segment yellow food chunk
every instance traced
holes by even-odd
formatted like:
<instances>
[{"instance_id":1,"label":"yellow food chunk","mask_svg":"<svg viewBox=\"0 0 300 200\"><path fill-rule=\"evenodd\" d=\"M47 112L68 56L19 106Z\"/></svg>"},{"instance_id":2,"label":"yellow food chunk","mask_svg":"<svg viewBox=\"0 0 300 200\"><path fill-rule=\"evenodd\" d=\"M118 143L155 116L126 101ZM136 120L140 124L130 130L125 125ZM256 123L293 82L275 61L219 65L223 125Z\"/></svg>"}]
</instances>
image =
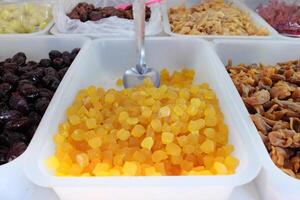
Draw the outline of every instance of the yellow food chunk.
<instances>
[{"instance_id":1,"label":"yellow food chunk","mask_svg":"<svg viewBox=\"0 0 300 200\"><path fill-rule=\"evenodd\" d=\"M123 175L128 176L135 176L137 172L138 167L136 163L134 162L125 162L125 163L122 170L123 174Z\"/></svg>"},{"instance_id":2,"label":"yellow food chunk","mask_svg":"<svg viewBox=\"0 0 300 200\"><path fill-rule=\"evenodd\" d=\"M49 157L46 161L46 163L47 167L48 167L53 170L56 170L59 166L59 160L54 156Z\"/></svg>"},{"instance_id":3,"label":"yellow food chunk","mask_svg":"<svg viewBox=\"0 0 300 200\"><path fill-rule=\"evenodd\" d=\"M117 138L123 141L129 140L128 139L130 136L130 132L128 130L122 129L118 131L117 134Z\"/></svg>"},{"instance_id":4,"label":"yellow food chunk","mask_svg":"<svg viewBox=\"0 0 300 200\"><path fill-rule=\"evenodd\" d=\"M216 172L216 173L220 175L224 175L228 173L228 171L226 167L223 163L217 162L215 162L213 166L213 168Z\"/></svg>"},{"instance_id":5,"label":"yellow food chunk","mask_svg":"<svg viewBox=\"0 0 300 200\"><path fill-rule=\"evenodd\" d=\"M167 154L175 156L179 156L181 152L181 150L180 146L176 145L178 144L172 143L170 143L166 145L166 152Z\"/></svg>"},{"instance_id":6,"label":"yellow food chunk","mask_svg":"<svg viewBox=\"0 0 300 200\"><path fill-rule=\"evenodd\" d=\"M138 125L135 125L131 132L131 135L135 137L139 137L143 136L146 130L145 129L142 125L136 124Z\"/></svg>"},{"instance_id":7,"label":"yellow food chunk","mask_svg":"<svg viewBox=\"0 0 300 200\"><path fill-rule=\"evenodd\" d=\"M151 126L155 132L161 132L162 126L161 121L158 119L153 119L151 122Z\"/></svg>"},{"instance_id":8,"label":"yellow food chunk","mask_svg":"<svg viewBox=\"0 0 300 200\"><path fill-rule=\"evenodd\" d=\"M118 86L123 86L123 80L121 79L117 79L116 84Z\"/></svg>"},{"instance_id":9,"label":"yellow food chunk","mask_svg":"<svg viewBox=\"0 0 300 200\"><path fill-rule=\"evenodd\" d=\"M142 141L141 146L141 147L146 149L151 150L152 146L153 146L154 142L152 137L147 137Z\"/></svg>"},{"instance_id":10,"label":"yellow food chunk","mask_svg":"<svg viewBox=\"0 0 300 200\"><path fill-rule=\"evenodd\" d=\"M145 80L143 84L135 87L120 90L99 88L92 86L80 90L75 99L66 112L67 120L61 123L53 137L56 152L46 160L46 165L52 170L56 176L76 176L80 177L101 176L168 176L189 175L193 176L233 174L240 163L232 154L235 148L227 142L229 131L219 106L217 97L207 84L193 84L194 70L185 69L181 71L175 71L171 74L165 69L161 74L161 87L155 88L150 80ZM121 80L117 83L121 86Z\"/></svg>"},{"instance_id":11,"label":"yellow food chunk","mask_svg":"<svg viewBox=\"0 0 300 200\"><path fill-rule=\"evenodd\" d=\"M214 151L215 149L215 144L212 140L208 139L206 140L202 143L200 147L202 151L206 153L210 153Z\"/></svg>"},{"instance_id":12,"label":"yellow food chunk","mask_svg":"<svg viewBox=\"0 0 300 200\"><path fill-rule=\"evenodd\" d=\"M152 157L152 161L156 163L158 163L168 158L167 154L164 152L166 151L158 150L154 152L153 151Z\"/></svg>"},{"instance_id":13,"label":"yellow food chunk","mask_svg":"<svg viewBox=\"0 0 300 200\"><path fill-rule=\"evenodd\" d=\"M163 144L167 144L172 143L174 139L174 135L170 132L163 132L161 138L161 140Z\"/></svg>"},{"instance_id":14,"label":"yellow food chunk","mask_svg":"<svg viewBox=\"0 0 300 200\"><path fill-rule=\"evenodd\" d=\"M95 137L88 140L88 142L89 146L93 148L99 148L102 144L102 139L99 137Z\"/></svg>"},{"instance_id":15,"label":"yellow food chunk","mask_svg":"<svg viewBox=\"0 0 300 200\"><path fill-rule=\"evenodd\" d=\"M167 105L168 106L163 106L165 107L160 108L159 112L159 116L160 118L167 117L170 115L171 111L170 107Z\"/></svg>"}]
</instances>

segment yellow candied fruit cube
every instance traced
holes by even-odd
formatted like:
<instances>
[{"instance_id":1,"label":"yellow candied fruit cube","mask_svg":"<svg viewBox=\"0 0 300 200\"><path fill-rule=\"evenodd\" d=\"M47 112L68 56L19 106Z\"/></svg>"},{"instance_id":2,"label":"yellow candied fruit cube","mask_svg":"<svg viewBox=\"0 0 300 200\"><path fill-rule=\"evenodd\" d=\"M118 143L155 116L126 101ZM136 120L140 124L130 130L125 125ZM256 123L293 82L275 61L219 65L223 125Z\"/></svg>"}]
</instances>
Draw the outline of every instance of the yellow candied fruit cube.
<instances>
[{"instance_id":1,"label":"yellow candied fruit cube","mask_svg":"<svg viewBox=\"0 0 300 200\"><path fill-rule=\"evenodd\" d=\"M167 144L172 143L174 139L174 135L170 132L163 132L161 136L161 140L163 144Z\"/></svg>"},{"instance_id":2,"label":"yellow candied fruit cube","mask_svg":"<svg viewBox=\"0 0 300 200\"><path fill-rule=\"evenodd\" d=\"M177 137L177 141L180 146L183 147L189 143L188 138L186 135L181 136Z\"/></svg>"},{"instance_id":3,"label":"yellow candied fruit cube","mask_svg":"<svg viewBox=\"0 0 300 200\"><path fill-rule=\"evenodd\" d=\"M215 162L213 165L213 169L215 170L217 174L222 175L224 175L228 174L228 170L226 166L222 163L218 162Z\"/></svg>"},{"instance_id":4,"label":"yellow candied fruit cube","mask_svg":"<svg viewBox=\"0 0 300 200\"><path fill-rule=\"evenodd\" d=\"M177 156L171 156L171 163L175 165L179 165L182 161L183 159L181 155Z\"/></svg>"},{"instance_id":5,"label":"yellow candied fruit cube","mask_svg":"<svg viewBox=\"0 0 300 200\"><path fill-rule=\"evenodd\" d=\"M170 143L166 145L166 153L169 155L175 156L179 156L181 154L181 150L182 150L177 144L173 143Z\"/></svg>"},{"instance_id":6,"label":"yellow candied fruit cube","mask_svg":"<svg viewBox=\"0 0 300 200\"><path fill-rule=\"evenodd\" d=\"M141 147L146 149L151 150L152 146L153 146L154 142L152 137L148 137L144 138L144 139L141 144Z\"/></svg>"},{"instance_id":7,"label":"yellow candied fruit cube","mask_svg":"<svg viewBox=\"0 0 300 200\"><path fill-rule=\"evenodd\" d=\"M187 112L190 116L194 116L197 115L198 111L198 107L194 105L189 105Z\"/></svg>"},{"instance_id":8,"label":"yellow candied fruit cube","mask_svg":"<svg viewBox=\"0 0 300 200\"><path fill-rule=\"evenodd\" d=\"M197 131L205 127L205 121L203 119L199 119L197 120L191 120L188 125L188 129L190 132Z\"/></svg>"},{"instance_id":9,"label":"yellow candied fruit cube","mask_svg":"<svg viewBox=\"0 0 300 200\"><path fill-rule=\"evenodd\" d=\"M227 156L224 161L224 163L228 169L235 169L239 164L239 160L234 157L230 156Z\"/></svg>"},{"instance_id":10,"label":"yellow candied fruit cube","mask_svg":"<svg viewBox=\"0 0 300 200\"><path fill-rule=\"evenodd\" d=\"M117 134L117 138L123 141L129 140L128 139L130 136L130 132L128 130L122 129L118 131Z\"/></svg>"},{"instance_id":11,"label":"yellow candied fruit cube","mask_svg":"<svg viewBox=\"0 0 300 200\"><path fill-rule=\"evenodd\" d=\"M159 117L162 118L170 116L171 110L169 106L167 106L169 105L165 106L161 108L160 107L159 113Z\"/></svg>"},{"instance_id":12,"label":"yellow candied fruit cube","mask_svg":"<svg viewBox=\"0 0 300 200\"><path fill-rule=\"evenodd\" d=\"M80 117L77 115L73 115L69 117L69 121L71 124L72 125L78 125L81 121Z\"/></svg>"},{"instance_id":13,"label":"yellow candied fruit cube","mask_svg":"<svg viewBox=\"0 0 300 200\"><path fill-rule=\"evenodd\" d=\"M117 79L116 84L118 86L123 86L123 80L121 79Z\"/></svg>"},{"instance_id":14,"label":"yellow candied fruit cube","mask_svg":"<svg viewBox=\"0 0 300 200\"><path fill-rule=\"evenodd\" d=\"M119 115L118 119L120 123L125 122L126 122L127 118L129 118L129 116L128 112L124 111L123 111L119 113Z\"/></svg>"},{"instance_id":15,"label":"yellow candied fruit cube","mask_svg":"<svg viewBox=\"0 0 300 200\"><path fill-rule=\"evenodd\" d=\"M155 167L149 167L145 168L145 175L148 176L161 176L161 173L157 172Z\"/></svg>"},{"instance_id":16,"label":"yellow candied fruit cube","mask_svg":"<svg viewBox=\"0 0 300 200\"><path fill-rule=\"evenodd\" d=\"M154 151L152 155L152 161L156 163L158 163L168 158L168 157L165 151L159 150L155 151Z\"/></svg>"},{"instance_id":17,"label":"yellow candied fruit cube","mask_svg":"<svg viewBox=\"0 0 300 200\"><path fill-rule=\"evenodd\" d=\"M149 107L145 106L143 106L142 105L141 110L142 117L149 118L147 117L151 117L152 113L152 111Z\"/></svg>"},{"instance_id":18,"label":"yellow candied fruit cube","mask_svg":"<svg viewBox=\"0 0 300 200\"><path fill-rule=\"evenodd\" d=\"M71 135L71 138L76 141L80 141L84 140L84 131L80 129L77 129L73 131Z\"/></svg>"},{"instance_id":19,"label":"yellow candied fruit cube","mask_svg":"<svg viewBox=\"0 0 300 200\"><path fill-rule=\"evenodd\" d=\"M121 176L121 172L117 169L110 169L108 173L112 176Z\"/></svg>"},{"instance_id":20,"label":"yellow candied fruit cube","mask_svg":"<svg viewBox=\"0 0 300 200\"><path fill-rule=\"evenodd\" d=\"M93 149L98 148L102 145L102 139L99 137L94 137L88 140L88 142L89 146L93 148Z\"/></svg>"},{"instance_id":21,"label":"yellow candied fruit cube","mask_svg":"<svg viewBox=\"0 0 300 200\"><path fill-rule=\"evenodd\" d=\"M214 140L216 136L215 130L212 128L205 128L204 131L204 135L209 139L210 139Z\"/></svg>"},{"instance_id":22,"label":"yellow candied fruit cube","mask_svg":"<svg viewBox=\"0 0 300 200\"><path fill-rule=\"evenodd\" d=\"M161 132L162 126L162 124L160 120L158 119L153 119L151 122L151 126L155 132Z\"/></svg>"},{"instance_id":23,"label":"yellow candied fruit cube","mask_svg":"<svg viewBox=\"0 0 300 200\"><path fill-rule=\"evenodd\" d=\"M207 139L201 144L200 148L203 152L207 153L211 153L215 151L215 142L209 139Z\"/></svg>"},{"instance_id":24,"label":"yellow candied fruit cube","mask_svg":"<svg viewBox=\"0 0 300 200\"><path fill-rule=\"evenodd\" d=\"M130 118L127 118L126 122L130 125L134 125L138 123L139 121L139 119L134 117Z\"/></svg>"},{"instance_id":25,"label":"yellow candied fruit cube","mask_svg":"<svg viewBox=\"0 0 300 200\"><path fill-rule=\"evenodd\" d=\"M122 171L125 176L135 176L137 172L138 168L137 164L135 162L131 162L127 161L126 163L125 161L124 167L123 165Z\"/></svg>"},{"instance_id":26,"label":"yellow candied fruit cube","mask_svg":"<svg viewBox=\"0 0 300 200\"><path fill-rule=\"evenodd\" d=\"M47 167L48 167L53 170L56 170L59 166L60 165L59 161L56 156L50 156L46 161L46 163Z\"/></svg>"},{"instance_id":27,"label":"yellow candied fruit cube","mask_svg":"<svg viewBox=\"0 0 300 200\"><path fill-rule=\"evenodd\" d=\"M131 135L135 137L140 137L144 135L146 131L144 127L142 125L138 124L136 125L135 125L131 132Z\"/></svg>"},{"instance_id":28,"label":"yellow candied fruit cube","mask_svg":"<svg viewBox=\"0 0 300 200\"><path fill-rule=\"evenodd\" d=\"M115 94L107 93L104 98L104 102L109 103L113 103L116 99L114 95Z\"/></svg>"},{"instance_id":29,"label":"yellow candied fruit cube","mask_svg":"<svg viewBox=\"0 0 300 200\"><path fill-rule=\"evenodd\" d=\"M108 176L109 175L108 170L111 168L109 164L107 163L98 163L93 170L93 174L96 176L105 176L106 172Z\"/></svg>"},{"instance_id":30,"label":"yellow candied fruit cube","mask_svg":"<svg viewBox=\"0 0 300 200\"><path fill-rule=\"evenodd\" d=\"M64 143L65 139L65 137L60 134L56 133L58 134L55 134L53 139L54 139L55 144L60 145L60 144Z\"/></svg>"},{"instance_id":31,"label":"yellow candied fruit cube","mask_svg":"<svg viewBox=\"0 0 300 200\"><path fill-rule=\"evenodd\" d=\"M217 125L218 119L214 116L206 116L205 119L205 125L209 127L213 127Z\"/></svg>"},{"instance_id":32,"label":"yellow candied fruit cube","mask_svg":"<svg viewBox=\"0 0 300 200\"><path fill-rule=\"evenodd\" d=\"M97 127L97 122L95 118L88 118L90 119L86 119L86 125L88 129L93 129Z\"/></svg>"},{"instance_id":33,"label":"yellow candied fruit cube","mask_svg":"<svg viewBox=\"0 0 300 200\"><path fill-rule=\"evenodd\" d=\"M82 168L85 168L89 163L89 156L85 153L81 153L77 155L76 156L76 161L78 165Z\"/></svg>"},{"instance_id":34,"label":"yellow candied fruit cube","mask_svg":"<svg viewBox=\"0 0 300 200\"><path fill-rule=\"evenodd\" d=\"M86 90L86 91L88 94L90 96L96 93L97 92L97 88L94 86L93 85L89 86Z\"/></svg>"},{"instance_id":35,"label":"yellow candied fruit cube","mask_svg":"<svg viewBox=\"0 0 300 200\"><path fill-rule=\"evenodd\" d=\"M183 147L183 152L187 154L191 154L195 152L196 150L195 146L191 144L188 144Z\"/></svg>"},{"instance_id":36,"label":"yellow candied fruit cube","mask_svg":"<svg viewBox=\"0 0 300 200\"><path fill-rule=\"evenodd\" d=\"M141 163L143 163L146 159L144 155L141 151L137 151L133 154L132 159L135 161Z\"/></svg>"}]
</instances>

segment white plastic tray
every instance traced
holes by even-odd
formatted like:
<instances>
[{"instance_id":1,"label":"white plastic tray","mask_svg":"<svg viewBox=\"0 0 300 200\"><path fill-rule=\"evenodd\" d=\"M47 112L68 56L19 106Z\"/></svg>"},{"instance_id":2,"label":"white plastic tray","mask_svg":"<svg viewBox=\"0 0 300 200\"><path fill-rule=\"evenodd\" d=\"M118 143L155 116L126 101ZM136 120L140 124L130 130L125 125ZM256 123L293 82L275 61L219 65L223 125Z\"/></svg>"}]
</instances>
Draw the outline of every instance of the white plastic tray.
<instances>
[{"instance_id":1,"label":"white plastic tray","mask_svg":"<svg viewBox=\"0 0 300 200\"><path fill-rule=\"evenodd\" d=\"M296 200L300 200L300 181L287 175L278 168L272 161L257 131L255 126L249 116L249 114L241 98L237 99L240 97L233 83L227 83L230 90L231 98L239 100L235 102L241 113L241 120L247 122L251 129L251 135L255 145L253 149L257 150L263 164L263 168L259 175L255 181L263 199L282 200L280 199ZM229 59L232 59L234 65L241 63L250 64L254 63L275 64L278 62L286 61L300 58L300 42L290 41L262 41L254 40L250 41L234 40L215 40L215 49L220 58L225 65ZM225 69L223 65L223 69L219 69L220 73L224 73ZM226 76L229 77L228 73Z\"/></svg>"},{"instance_id":2,"label":"white plastic tray","mask_svg":"<svg viewBox=\"0 0 300 200\"><path fill-rule=\"evenodd\" d=\"M34 38L6 38L0 38L0 60L11 57L18 52L23 51L26 55L28 60L37 60L48 57L49 51L54 50L60 50L69 51L74 48L81 47L90 39L86 38L70 37L66 38L62 37L41 36L37 36ZM24 194L28 191L32 184L25 176L23 172L24 170L24 162L26 162L25 158L27 153L27 149L23 154L11 162L0 166L0 200L18 200L23 198Z\"/></svg>"},{"instance_id":3,"label":"white plastic tray","mask_svg":"<svg viewBox=\"0 0 300 200\"><path fill-rule=\"evenodd\" d=\"M53 135L57 130L59 123L65 120L65 110L73 101L79 89L84 88L92 84L109 88L114 87L116 79L121 77L127 68L135 65L135 42L132 40L120 39L94 40L86 51L82 51L65 77L52 100L47 111L44 116L28 150L27 162L25 167L25 171L30 180L41 186L53 188L60 198L64 200L75 200L84 199L95 200L101 198L102 200L119 199L137 200L144 199L172 199L176 200L189 199L227 199L234 188L251 181L258 173L260 169L260 163L251 143L249 128L240 119L238 114L234 112L235 102L229 97L224 81L231 82L229 78L218 72L218 68L222 68L222 64L218 59L208 43L200 39L178 38L151 38L146 41L147 59L149 66L159 70L167 66L170 70L181 69L184 65L193 68L196 72L196 82L207 82L216 93L220 101L220 105L230 130L229 142L235 146L234 154L241 161L236 174L227 176L200 176L128 177L55 177L45 166L44 162L54 151Z\"/></svg>"},{"instance_id":4,"label":"white plastic tray","mask_svg":"<svg viewBox=\"0 0 300 200\"><path fill-rule=\"evenodd\" d=\"M200 2L202 2L202 0L184 0L186 1L178 0L164 0L162 4L162 11L163 21L164 31L168 34L172 36L189 37L196 37L205 39L209 40L218 39L267 39L273 39L279 36L279 34L264 20L255 12L250 9L241 2L238 0L233 0L229 1L232 2L238 7L242 10L250 14L251 17L254 22L258 25L264 27L269 31L269 35L267 36L237 36L215 35L185 35L172 32L170 25L168 14L168 9L171 7L183 5L190 7Z\"/></svg>"}]
</instances>

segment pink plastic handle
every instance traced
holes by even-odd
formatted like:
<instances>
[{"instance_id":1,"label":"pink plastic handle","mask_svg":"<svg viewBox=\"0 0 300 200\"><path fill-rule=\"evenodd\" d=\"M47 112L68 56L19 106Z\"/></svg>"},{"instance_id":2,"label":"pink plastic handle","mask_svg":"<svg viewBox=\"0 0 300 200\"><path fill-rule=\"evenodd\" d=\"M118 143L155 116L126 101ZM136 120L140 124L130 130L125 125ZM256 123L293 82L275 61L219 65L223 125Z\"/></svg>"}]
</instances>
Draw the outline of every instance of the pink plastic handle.
<instances>
[{"instance_id":1,"label":"pink plastic handle","mask_svg":"<svg viewBox=\"0 0 300 200\"><path fill-rule=\"evenodd\" d=\"M127 4L122 4L115 6L115 8L120 10L124 10L129 6L133 4L125 3ZM144 5L148 6L155 3L159 3L163 0L150 0L144 3L146 4Z\"/></svg>"}]
</instances>

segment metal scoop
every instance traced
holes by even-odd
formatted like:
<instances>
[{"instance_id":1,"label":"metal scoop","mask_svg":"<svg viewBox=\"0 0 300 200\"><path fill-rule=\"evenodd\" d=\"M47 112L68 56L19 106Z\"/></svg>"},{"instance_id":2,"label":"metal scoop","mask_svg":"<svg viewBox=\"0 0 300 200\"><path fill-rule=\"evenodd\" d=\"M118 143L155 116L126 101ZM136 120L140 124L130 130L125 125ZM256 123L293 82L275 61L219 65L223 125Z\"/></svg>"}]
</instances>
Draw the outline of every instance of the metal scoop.
<instances>
[{"instance_id":1,"label":"metal scoop","mask_svg":"<svg viewBox=\"0 0 300 200\"><path fill-rule=\"evenodd\" d=\"M154 86L159 87L160 83L160 77L159 73L155 70L151 68L148 68L145 61L145 46L144 48L145 40L145 7L144 0L135 0L133 4L134 16L135 27L135 31L137 46L138 58L138 62L136 66L131 68L126 71L123 77L123 83L125 88L133 87L142 83L144 79L149 78L153 81Z\"/></svg>"}]
</instances>

